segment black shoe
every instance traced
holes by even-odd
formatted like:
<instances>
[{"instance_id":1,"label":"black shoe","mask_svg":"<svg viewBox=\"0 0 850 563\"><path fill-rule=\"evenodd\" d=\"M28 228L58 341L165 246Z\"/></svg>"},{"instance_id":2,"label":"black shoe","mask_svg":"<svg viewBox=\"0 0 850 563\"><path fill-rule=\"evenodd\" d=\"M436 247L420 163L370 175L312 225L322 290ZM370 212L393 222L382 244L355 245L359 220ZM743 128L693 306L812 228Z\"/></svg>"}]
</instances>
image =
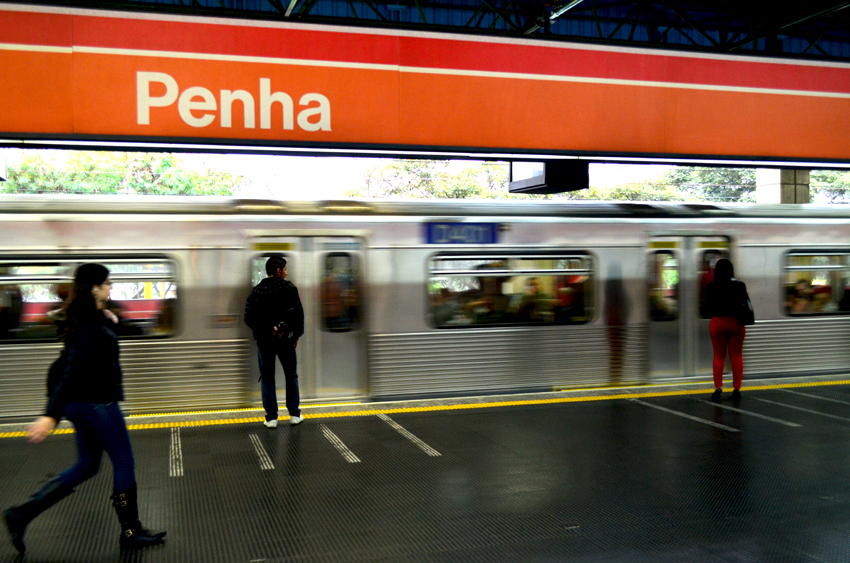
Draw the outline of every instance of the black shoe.
<instances>
[{"instance_id":1,"label":"black shoe","mask_svg":"<svg viewBox=\"0 0 850 563\"><path fill-rule=\"evenodd\" d=\"M58 478L54 478L33 494L29 500L21 505L7 509L4 513L4 521L14 546L20 554L25 554L26 548L23 539L27 525L38 515L69 495L73 492L73 488L65 486Z\"/></svg>"},{"instance_id":2,"label":"black shoe","mask_svg":"<svg viewBox=\"0 0 850 563\"><path fill-rule=\"evenodd\" d=\"M739 402L741 398L741 393L739 389L734 389L732 394L732 398L733 402Z\"/></svg>"},{"instance_id":3,"label":"black shoe","mask_svg":"<svg viewBox=\"0 0 850 563\"><path fill-rule=\"evenodd\" d=\"M129 549L135 549L162 542L166 534L166 531L158 532L152 532L142 527L140 522L136 521L134 525L126 527L122 524L122 531L119 544L122 548Z\"/></svg>"},{"instance_id":4,"label":"black shoe","mask_svg":"<svg viewBox=\"0 0 850 563\"><path fill-rule=\"evenodd\" d=\"M135 482L131 487L121 492L115 492L111 498L122 529L119 543L121 547L131 549L143 547L161 542L167 532L151 532L142 526L138 518L137 487Z\"/></svg>"},{"instance_id":5,"label":"black shoe","mask_svg":"<svg viewBox=\"0 0 850 563\"><path fill-rule=\"evenodd\" d=\"M712 401L719 403L721 399L722 389L723 388L716 388L711 397Z\"/></svg>"},{"instance_id":6,"label":"black shoe","mask_svg":"<svg viewBox=\"0 0 850 563\"><path fill-rule=\"evenodd\" d=\"M16 549L20 554L24 554L26 549L25 545L23 541L23 537L27 524L15 508L9 508L4 513L4 522L13 544Z\"/></svg>"}]
</instances>

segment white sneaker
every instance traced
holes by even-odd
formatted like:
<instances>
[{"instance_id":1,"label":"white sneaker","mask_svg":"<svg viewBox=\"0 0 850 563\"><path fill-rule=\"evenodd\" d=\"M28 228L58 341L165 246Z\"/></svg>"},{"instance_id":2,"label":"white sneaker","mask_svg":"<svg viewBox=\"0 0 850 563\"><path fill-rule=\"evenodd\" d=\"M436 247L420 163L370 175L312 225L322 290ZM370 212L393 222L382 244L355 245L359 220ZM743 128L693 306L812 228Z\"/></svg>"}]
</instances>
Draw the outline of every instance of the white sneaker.
<instances>
[{"instance_id":1,"label":"white sneaker","mask_svg":"<svg viewBox=\"0 0 850 563\"><path fill-rule=\"evenodd\" d=\"M304 417L302 416L290 416L290 425L295 425L299 424L303 421Z\"/></svg>"},{"instance_id":2,"label":"white sneaker","mask_svg":"<svg viewBox=\"0 0 850 563\"><path fill-rule=\"evenodd\" d=\"M265 427L272 429L272 428L276 428L278 424L278 419L273 419L275 420L267 420L263 423Z\"/></svg>"}]
</instances>

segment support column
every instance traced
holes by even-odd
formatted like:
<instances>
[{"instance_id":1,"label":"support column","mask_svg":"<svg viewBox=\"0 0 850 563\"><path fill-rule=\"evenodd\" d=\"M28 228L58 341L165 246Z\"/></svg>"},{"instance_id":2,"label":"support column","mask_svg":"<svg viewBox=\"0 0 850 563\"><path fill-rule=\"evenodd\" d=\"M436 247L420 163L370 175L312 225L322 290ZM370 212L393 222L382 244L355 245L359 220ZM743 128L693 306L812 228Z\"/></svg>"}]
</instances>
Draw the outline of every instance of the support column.
<instances>
[{"instance_id":1,"label":"support column","mask_svg":"<svg viewBox=\"0 0 850 563\"><path fill-rule=\"evenodd\" d=\"M756 172L756 203L760 204L783 203L810 203L810 170L784 169L768 169L758 168Z\"/></svg>"}]
</instances>

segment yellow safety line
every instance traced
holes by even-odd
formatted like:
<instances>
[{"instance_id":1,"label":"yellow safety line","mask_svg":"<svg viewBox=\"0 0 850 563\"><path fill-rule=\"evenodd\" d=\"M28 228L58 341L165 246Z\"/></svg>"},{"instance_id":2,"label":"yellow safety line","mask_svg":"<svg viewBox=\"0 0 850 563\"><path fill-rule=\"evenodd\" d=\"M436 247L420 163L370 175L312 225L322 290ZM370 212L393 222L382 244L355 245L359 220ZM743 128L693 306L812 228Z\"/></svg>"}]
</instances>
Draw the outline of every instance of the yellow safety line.
<instances>
[{"instance_id":1,"label":"yellow safety line","mask_svg":"<svg viewBox=\"0 0 850 563\"><path fill-rule=\"evenodd\" d=\"M138 418L156 416L179 416L203 414L210 414L253 411L262 410L254 407L248 408L229 409L215 410L190 411L171 413L135 414L127 415L128 418ZM320 407L335 406L345 406L357 404L362 404L357 400L356 402L309 404L302 404L300 408L305 409Z\"/></svg>"},{"instance_id":2,"label":"yellow safety line","mask_svg":"<svg viewBox=\"0 0 850 563\"><path fill-rule=\"evenodd\" d=\"M707 394L711 389L635 393L624 393L608 395L557 398L458 404L452 405L421 406L392 408L382 408L358 411L319 413L310 416L309 419L353 417L386 414L445 411L520 406L554 404L640 398ZM129 424L127 430L140 430L258 423L265 420L263 416L244 418L165 422L161 423ZM850 384L850 380L840 380L838 381L791 383L742 387L742 391L754 391L787 388L799 388ZM0 439L5 438L25 437L27 433L23 431L17 432L0 432ZM75 431L69 428L54 430L52 434L70 434ZM726 387L723 391L731 391ZM239 409L243 410L257 410L255 409Z\"/></svg>"}]
</instances>

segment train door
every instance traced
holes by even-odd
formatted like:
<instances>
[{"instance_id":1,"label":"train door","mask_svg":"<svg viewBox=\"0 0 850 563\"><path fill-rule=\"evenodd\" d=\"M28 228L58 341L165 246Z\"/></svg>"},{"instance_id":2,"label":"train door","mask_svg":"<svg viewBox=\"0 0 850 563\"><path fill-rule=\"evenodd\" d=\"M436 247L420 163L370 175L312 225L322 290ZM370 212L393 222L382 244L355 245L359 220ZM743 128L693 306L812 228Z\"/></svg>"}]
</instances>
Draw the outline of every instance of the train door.
<instances>
[{"instance_id":1,"label":"train door","mask_svg":"<svg viewBox=\"0 0 850 563\"><path fill-rule=\"evenodd\" d=\"M709 319L703 317L705 287L711 279L714 265L718 259L729 256L729 240L720 236L689 235L684 236L656 236L651 239L648 249L648 275L647 284L648 294L650 357L650 375L655 380L706 376L711 374L712 351L708 330Z\"/></svg>"},{"instance_id":2,"label":"train door","mask_svg":"<svg viewBox=\"0 0 850 563\"><path fill-rule=\"evenodd\" d=\"M315 388L318 396L330 398L357 397L367 395L363 293L364 246L361 239L350 237L318 237L314 239L313 258L317 273L316 326Z\"/></svg>"},{"instance_id":3,"label":"train door","mask_svg":"<svg viewBox=\"0 0 850 563\"><path fill-rule=\"evenodd\" d=\"M341 236L300 236L265 236L254 238L251 248L252 287L266 276L264 265L270 254L282 254L287 261L287 279L293 282L298 288L305 316L305 333L299 341L297 350L299 383L302 400L358 397L366 394L364 330L362 320L363 244L360 238ZM282 405L284 392L282 367L277 362L276 381ZM255 343L252 347L252 381L256 382L259 376ZM255 404L260 404L259 387L255 385L252 399Z\"/></svg>"}]
</instances>

